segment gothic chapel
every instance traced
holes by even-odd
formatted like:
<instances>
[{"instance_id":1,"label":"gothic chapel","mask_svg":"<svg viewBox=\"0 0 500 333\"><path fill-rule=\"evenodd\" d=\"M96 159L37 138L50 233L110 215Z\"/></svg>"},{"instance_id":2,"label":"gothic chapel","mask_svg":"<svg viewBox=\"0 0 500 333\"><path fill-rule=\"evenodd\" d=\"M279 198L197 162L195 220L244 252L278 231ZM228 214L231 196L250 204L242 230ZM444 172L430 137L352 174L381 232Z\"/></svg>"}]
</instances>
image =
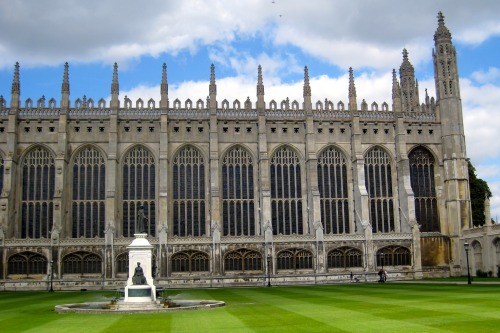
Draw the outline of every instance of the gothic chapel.
<instances>
[{"instance_id":1,"label":"gothic chapel","mask_svg":"<svg viewBox=\"0 0 500 333\"><path fill-rule=\"evenodd\" d=\"M0 96L0 281L5 290L23 288L44 289L52 279L55 289L116 288L125 285L128 269L128 247L134 236L139 208L143 206L147 237L153 246L154 277L158 286L183 287L313 283L347 282L351 271L363 281L375 281L382 266L393 279L464 275L463 231L471 227L467 162L456 52L443 17L439 12L433 55L437 98L425 96L420 104L419 87L406 49L398 74L393 70L391 103L371 104L357 98L354 73L350 68L347 101L312 101L307 67L304 68L303 101L275 101L266 95L260 65L257 72L256 100L218 101L215 68L211 65L207 99L179 101L169 99L166 65L162 69L160 101L119 99L118 66L113 67L110 102L85 97L70 101L69 67L64 65L61 99L20 100L20 68L15 64L10 103Z\"/></svg>"}]
</instances>

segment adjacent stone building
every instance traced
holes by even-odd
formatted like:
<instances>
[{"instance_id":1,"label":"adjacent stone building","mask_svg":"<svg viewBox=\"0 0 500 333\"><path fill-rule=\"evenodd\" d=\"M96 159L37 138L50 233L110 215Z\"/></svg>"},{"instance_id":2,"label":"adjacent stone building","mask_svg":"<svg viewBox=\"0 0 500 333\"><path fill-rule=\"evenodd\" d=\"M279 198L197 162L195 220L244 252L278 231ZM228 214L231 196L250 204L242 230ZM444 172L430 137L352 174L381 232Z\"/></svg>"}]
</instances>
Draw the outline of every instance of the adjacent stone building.
<instances>
[{"instance_id":1,"label":"adjacent stone building","mask_svg":"<svg viewBox=\"0 0 500 333\"><path fill-rule=\"evenodd\" d=\"M419 86L405 49L398 77L394 69L391 105L358 101L353 70L349 71L348 101L312 101L307 66L304 71L303 101L275 101L266 96L260 65L257 74L256 100L218 101L215 67L211 66L207 100L169 100L166 65L162 71L160 101L119 99L118 67L115 63L111 86L111 101L78 98L70 103L70 85L67 63L64 68L61 101L44 99L20 101L19 64L15 66L10 104L0 97L0 280L5 289L24 288L46 288L51 278L55 288L114 288L125 284L128 270L127 247L133 239L139 207L144 209L146 233L154 249L154 273L158 286L210 286L319 283L348 280L352 272L361 279L374 280L382 266L393 279L465 274L462 235L471 225L467 162L456 52L440 12L433 54L437 98L426 95L420 104ZM499 245L497 236L488 246Z\"/></svg>"}]
</instances>

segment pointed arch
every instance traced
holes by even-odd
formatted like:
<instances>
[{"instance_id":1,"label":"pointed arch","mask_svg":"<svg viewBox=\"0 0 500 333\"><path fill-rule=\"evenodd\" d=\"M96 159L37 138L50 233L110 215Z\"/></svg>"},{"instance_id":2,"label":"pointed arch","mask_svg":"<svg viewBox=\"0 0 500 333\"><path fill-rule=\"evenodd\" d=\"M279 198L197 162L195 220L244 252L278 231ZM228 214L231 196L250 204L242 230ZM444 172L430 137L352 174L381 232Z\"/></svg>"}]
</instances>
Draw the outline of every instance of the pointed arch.
<instances>
[{"instance_id":1,"label":"pointed arch","mask_svg":"<svg viewBox=\"0 0 500 333\"><path fill-rule=\"evenodd\" d=\"M224 271L238 271L244 273L247 271L263 271L262 255L258 252L253 250L243 248L231 251L230 251L224 255Z\"/></svg>"},{"instance_id":2,"label":"pointed arch","mask_svg":"<svg viewBox=\"0 0 500 333\"><path fill-rule=\"evenodd\" d=\"M206 175L205 168L205 159L200 151L193 146L189 145L178 150L172 160L172 194L173 196L172 209L173 232L174 236L202 236L206 234L206 229L205 224L206 218L205 179Z\"/></svg>"},{"instance_id":3,"label":"pointed arch","mask_svg":"<svg viewBox=\"0 0 500 333\"><path fill-rule=\"evenodd\" d=\"M92 252L83 251L79 251L70 253L63 257L62 263L63 265L63 274L77 274L81 275L88 274L100 274L102 271L102 258L98 255Z\"/></svg>"},{"instance_id":4,"label":"pointed arch","mask_svg":"<svg viewBox=\"0 0 500 333\"><path fill-rule=\"evenodd\" d=\"M106 169L105 160L102 153L96 147L88 145L83 147L76 151L72 160L72 226L72 238L83 238L104 237L105 219L105 189Z\"/></svg>"},{"instance_id":5,"label":"pointed arch","mask_svg":"<svg viewBox=\"0 0 500 333\"><path fill-rule=\"evenodd\" d=\"M379 147L373 147L366 153L364 161L365 175L365 185L368 193L370 220L373 233L386 233L395 231L394 213L394 199L392 181L392 159L386 151Z\"/></svg>"},{"instance_id":6,"label":"pointed arch","mask_svg":"<svg viewBox=\"0 0 500 333\"><path fill-rule=\"evenodd\" d=\"M28 251L24 251L13 255L8 258L8 275L43 275L47 274L47 266L48 262L46 257L38 253Z\"/></svg>"},{"instance_id":7,"label":"pointed arch","mask_svg":"<svg viewBox=\"0 0 500 333\"><path fill-rule=\"evenodd\" d=\"M55 180L55 163L54 154L46 148L41 146L35 146L27 151L21 164L22 169L21 204L21 238L48 238L52 229L53 219L53 204Z\"/></svg>"},{"instance_id":8,"label":"pointed arch","mask_svg":"<svg viewBox=\"0 0 500 333\"><path fill-rule=\"evenodd\" d=\"M407 266L411 265L411 251L407 247L401 246L387 246L378 250L376 256L377 266Z\"/></svg>"},{"instance_id":9,"label":"pointed arch","mask_svg":"<svg viewBox=\"0 0 500 333\"><path fill-rule=\"evenodd\" d=\"M204 252L192 250L187 250L174 253L171 258L172 270L173 273L180 272L185 272L189 273L198 272L208 272L210 262L208 254Z\"/></svg>"},{"instance_id":10,"label":"pointed arch","mask_svg":"<svg viewBox=\"0 0 500 333\"><path fill-rule=\"evenodd\" d=\"M155 159L151 151L143 145L138 145L133 147L126 153L122 163L122 172L123 204L122 214L123 224L123 236L130 237L134 236L138 210L142 205L144 209L144 213L147 218L147 222L145 226L145 232L149 235L156 236L156 166Z\"/></svg>"},{"instance_id":11,"label":"pointed arch","mask_svg":"<svg viewBox=\"0 0 500 333\"><path fill-rule=\"evenodd\" d=\"M5 168L4 164L5 164L3 156L0 150L0 192L1 194L3 190L4 178L4 172Z\"/></svg>"},{"instance_id":12,"label":"pointed arch","mask_svg":"<svg viewBox=\"0 0 500 333\"><path fill-rule=\"evenodd\" d=\"M277 270L294 270L313 269L313 255L311 251L305 249L299 248L288 248L277 253Z\"/></svg>"},{"instance_id":13,"label":"pointed arch","mask_svg":"<svg viewBox=\"0 0 500 333\"><path fill-rule=\"evenodd\" d=\"M273 232L275 235L284 234L282 235L303 234L303 205L302 201L301 166L298 154L288 146L282 146L273 153L270 163L271 199L272 221Z\"/></svg>"},{"instance_id":14,"label":"pointed arch","mask_svg":"<svg viewBox=\"0 0 500 333\"><path fill-rule=\"evenodd\" d=\"M235 146L227 151L222 158L221 169L222 210L223 228L223 234L226 236L233 235L231 236L239 235L252 236L256 234L255 221L254 173L254 160L249 152L241 146Z\"/></svg>"},{"instance_id":15,"label":"pointed arch","mask_svg":"<svg viewBox=\"0 0 500 333\"><path fill-rule=\"evenodd\" d=\"M347 170L347 160L344 154L337 148L330 146L321 152L318 158L317 163L318 187L320 194L321 218L323 229L326 234L339 234L350 233L348 189Z\"/></svg>"},{"instance_id":16,"label":"pointed arch","mask_svg":"<svg viewBox=\"0 0 500 333\"><path fill-rule=\"evenodd\" d=\"M436 193L435 176L435 159L429 150L422 146L418 146L411 151L409 155L410 174L411 186L414 194L415 206L415 213L417 222L420 226L420 232L440 232L439 213Z\"/></svg>"},{"instance_id":17,"label":"pointed arch","mask_svg":"<svg viewBox=\"0 0 500 333\"><path fill-rule=\"evenodd\" d=\"M328 268L338 268L346 270L350 268L357 267L363 267L362 252L358 249L350 247L345 246L343 247L336 248L328 252L327 257L327 264Z\"/></svg>"}]
</instances>

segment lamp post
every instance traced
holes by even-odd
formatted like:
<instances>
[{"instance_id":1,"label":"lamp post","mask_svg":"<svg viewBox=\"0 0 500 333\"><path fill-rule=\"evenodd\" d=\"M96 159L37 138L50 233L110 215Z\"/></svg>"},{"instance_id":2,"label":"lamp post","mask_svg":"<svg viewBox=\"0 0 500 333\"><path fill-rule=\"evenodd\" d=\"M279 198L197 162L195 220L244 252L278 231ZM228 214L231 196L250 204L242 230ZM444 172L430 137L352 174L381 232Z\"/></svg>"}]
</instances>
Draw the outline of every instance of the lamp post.
<instances>
[{"instance_id":1,"label":"lamp post","mask_svg":"<svg viewBox=\"0 0 500 333\"><path fill-rule=\"evenodd\" d=\"M271 287L270 276L270 272L271 268L270 263L271 265L271 255L268 255L267 258L267 266L268 278L268 282L267 287Z\"/></svg>"},{"instance_id":2,"label":"lamp post","mask_svg":"<svg viewBox=\"0 0 500 333\"><path fill-rule=\"evenodd\" d=\"M469 244L466 239L464 246L464 247L466 254L467 270L468 284L471 284L471 279L469 265L469 260L468 256L469 248Z\"/></svg>"},{"instance_id":3,"label":"lamp post","mask_svg":"<svg viewBox=\"0 0 500 333\"><path fill-rule=\"evenodd\" d=\"M54 292L53 287L53 260L51 260L50 263L50 287L49 292Z\"/></svg>"}]
</instances>

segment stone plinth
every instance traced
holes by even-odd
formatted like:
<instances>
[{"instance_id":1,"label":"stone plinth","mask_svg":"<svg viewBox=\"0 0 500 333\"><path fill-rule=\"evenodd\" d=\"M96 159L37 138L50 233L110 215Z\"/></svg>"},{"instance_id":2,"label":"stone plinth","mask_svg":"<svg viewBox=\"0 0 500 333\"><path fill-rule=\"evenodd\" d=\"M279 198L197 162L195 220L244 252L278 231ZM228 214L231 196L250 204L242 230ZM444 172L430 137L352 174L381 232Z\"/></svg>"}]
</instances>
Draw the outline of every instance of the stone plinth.
<instances>
[{"instance_id":1,"label":"stone plinth","mask_svg":"<svg viewBox=\"0 0 500 333\"><path fill-rule=\"evenodd\" d=\"M125 288L125 302L139 302L156 301L156 291L152 275L152 251L153 247L146 238L148 234L142 233L140 234L134 234L135 238L131 244L127 247L129 251L129 271L127 285ZM140 263L146 280L146 284L134 285L132 280L138 263Z\"/></svg>"}]
</instances>

